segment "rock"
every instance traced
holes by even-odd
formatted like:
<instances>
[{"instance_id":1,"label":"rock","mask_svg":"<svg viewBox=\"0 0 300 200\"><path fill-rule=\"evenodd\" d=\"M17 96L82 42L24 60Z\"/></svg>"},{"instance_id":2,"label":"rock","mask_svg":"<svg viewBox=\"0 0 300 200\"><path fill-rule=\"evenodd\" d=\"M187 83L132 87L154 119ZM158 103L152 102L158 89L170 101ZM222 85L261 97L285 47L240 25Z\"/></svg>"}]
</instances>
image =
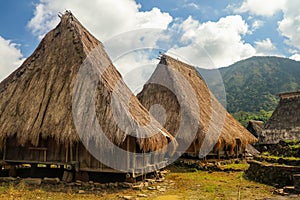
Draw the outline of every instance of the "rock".
<instances>
[{"instance_id":1,"label":"rock","mask_svg":"<svg viewBox=\"0 0 300 200\"><path fill-rule=\"evenodd\" d=\"M134 198L133 196L123 196L123 199L128 200L130 200Z\"/></svg>"},{"instance_id":2,"label":"rock","mask_svg":"<svg viewBox=\"0 0 300 200\"><path fill-rule=\"evenodd\" d=\"M119 184L121 185L120 186L123 188L129 188L133 187L133 184L132 183L124 182Z\"/></svg>"},{"instance_id":3,"label":"rock","mask_svg":"<svg viewBox=\"0 0 300 200\"><path fill-rule=\"evenodd\" d=\"M0 182L12 182L17 180L17 178L11 177L0 177Z\"/></svg>"},{"instance_id":4,"label":"rock","mask_svg":"<svg viewBox=\"0 0 300 200\"><path fill-rule=\"evenodd\" d=\"M165 178L159 178L161 179L157 179L156 182L164 182L165 180Z\"/></svg>"},{"instance_id":5,"label":"rock","mask_svg":"<svg viewBox=\"0 0 300 200\"><path fill-rule=\"evenodd\" d=\"M139 194L136 196L141 197L148 197L148 195L144 194Z\"/></svg>"},{"instance_id":6,"label":"rock","mask_svg":"<svg viewBox=\"0 0 300 200\"><path fill-rule=\"evenodd\" d=\"M282 193L295 193L295 187L293 186L285 186L284 188L283 186L283 190Z\"/></svg>"},{"instance_id":7,"label":"rock","mask_svg":"<svg viewBox=\"0 0 300 200\"><path fill-rule=\"evenodd\" d=\"M118 188L119 187L119 183L117 182L115 182L113 187Z\"/></svg>"},{"instance_id":8,"label":"rock","mask_svg":"<svg viewBox=\"0 0 300 200\"><path fill-rule=\"evenodd\" d=\"M273 192L276 194L284 196L289 194L287 193L285 193L283 189L278 189Z\"/></svg>"},{"instance_id":9,"label":"rock","mask_svg":"<svg viewBox=\"0 0 300 200\"><path fill-rule=\"evenodd\" d=\"M78 186L82 186L82 182L80 180L76 180L75 185Z\"/></svg>"},{"instance_id":10,"label":"rock","mask_svg":"<svg viewBox=\"0 0 300 200\"><path fill-rule=\"evenodd\" d=\"M73 178L73 173L72 172L64 171L63 175L62 180L63 181L67 183L68 183L72 182Z\"/></svg>"},{"instance_id":11,"label":"rock","mask_svg":"<svg viewBox=\"0 0 300 200\"><path fill-rule=\"evenodd\" d=\"M151 183L153 183L157 180L153 179L146 179L145 181Z\"/></svg>"},{"instance_id":12,"label":"rock","mask_svg":"<svg viewBox=\"0 0 300 200\"><path fill-rule=\"evenodd\" d=\"M109 183L108 186L110 188L114 188L114 183Z\"/></svg>"},{"instance_id":13,"label":"rock","mask_svg":"<svg viewBox=\"0 0 300 200\"><path fill-rule=\"evenodd\" d=\"M79 190L78 193L80 194L84 194L86 192L83 190Z\"/></svg>"},{"instance_id":14,"label":"rock","mask_svg":"<svg viewBox=\"0 0 300 200\"><path fill-rule=\"evenodd\" d=\"M96 182L95 181L94 186L99 187L101 183Z\"/></svg>"},{"instance_id":15,"label":"rock","mask_svg":"<svg viewBox=\"0 0 300 200\"><path fill-rule=\"evenodd\" d=\"M140 184L132 186L133 189L136 190L141 190L144 186L143 182L142 184L141 182Z\"/></svg>"},{"instance_id":16,"label":"rock","mask_svg":"<svg viewBox=\"0 0 300 200\"><path fill-rule=\"evenodd\" d=\"M29 185L41 185L42 181L42 179L40 178L26 178L22 180L23 182Z\"/></svg>"},{"instance_id":17,"label":"rock","mask_svg":"<svg viewBox=\"0 0 300 200\"><path fill-rule=\"evenodd\" d=\"M146 189L151 190L156 190L158 188L154 187L149 187Z\"/></svg>"},{"instance_id":18,"label":"rock","mask_svg":"<svg viewBox=\"0 0 300 200\"><path fill-rule=\"evenodd\" d=\"M144 187L148 187L149 185L149 183L147 182L142 183L144 184Z\"/></svg>"},{"instance_id":19,"label":"rock","mask_svg":"<svg viewBox=\"0 0 300 200\"><path fill-rule=\"evenodd\" d=\"M76 183L73 182L65 184L68 186L72 186L71 187L76 185L74 184Z\"/></svg>"},{"instance_id":20,"label":"rock","mask_svg":"<svg viewBox=\"0 0 300 200\"><path fill-rule=\"evenodd\" d=\"M61 181L60 180L59 178L49 178L45 177L43 180L43 183L48 184L57 184Z\"/></svg>"},{"instance_id":21,"label":"rock","mask_svg":"<svg viewBox=\"0 0 300 200\"><path fill-rule=\"evenodd\" d=\"M165 192L166 190L166 188L161 188L157 190L160 192Z\"/></svg>"}]
</instances>

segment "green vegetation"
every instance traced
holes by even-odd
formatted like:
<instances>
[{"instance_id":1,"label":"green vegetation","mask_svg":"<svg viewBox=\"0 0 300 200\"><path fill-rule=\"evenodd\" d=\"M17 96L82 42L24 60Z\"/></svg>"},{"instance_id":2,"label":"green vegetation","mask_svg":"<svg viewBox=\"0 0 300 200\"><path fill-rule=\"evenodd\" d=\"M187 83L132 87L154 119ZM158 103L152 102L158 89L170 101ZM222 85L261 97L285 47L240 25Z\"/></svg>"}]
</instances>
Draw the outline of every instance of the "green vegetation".
<instances>
[{"instance_id":1,"label":"green vegetation","mask_svg":"<svg viewBox=\"0 0 300 200\"><path fill-rule=\"evenodd\" d=\"M0 186L0 199L49 199L70 199L74 200L79 199L123 199L124 196L132 196L134 200L137 196L139 199L185 199L238 199L239 196L242 200L262 199L276 196L272 193L276 188L250 181L244 178L244 172L203 172L205 171L194 172L178 171L169 173L165 178L165 181L161 183L155 183L154 187L160 186L162 188L166 187L166 190L149 190L145 188L141 190L132 190L134 189L121 190L113 192L106 192L104 191L93 194L79 194L75 191L57 192L52 192L42 187L34 188L30 188L25 185L19 185L15 186L9 185L4 185ZM144 194L147 196L139 198L138 194Z\"/></svg>"},{"instance_id":2,"label":"green vegetation","mask_svg":"<svg viewBox=\"0 0 300 200\"><path fill-rule=\"evenodd\" d=\"M226 169L235 170L239 170L244 171L248 169L250 165L247 163L241 163L237 164L233 163L234 164L229 164L221 166L221 167L223 170Z\"/></svg>"},{"instance_id":3,"label":"green vegetation","mask_svg":"<svg viewBox=\"0 0 300 200\"><path fill-rule=\"evenodd\" d=\"M269 111L261 110L261 111L257 113L253 113L241 111L238 112L233 114L233 115L240 123L246 127L248 123L250 120L254 120L263 121L265 124L271 116L273 112L274 111Z\"/></svg>"},{"instance_id":4,"label":"green vegetation","mask_svg":"<svg viewBox=\"0 0 300 200\"><path fill-rule=\"evenodd\" d=\"M222 90L224 82L226 93L227 110L237 117L244 114L249 115L249 118L259 114L261 110L268 112L274 110L278 103L277 93L296 91L300 89L300 62L299 62L285 58L273 57L253 57L248 59L238 62L228 67L222 68L219 71L215 70L208 70L197 68L199 72L206 81L208 85L217 98L224 104L224 98L220 97L220 93ZM220 74L222 75L223 83L217 80ZM244 119L237 118L243 122ZM238 112L245 112L242 114Z\"/></svg>"}]
</instances>

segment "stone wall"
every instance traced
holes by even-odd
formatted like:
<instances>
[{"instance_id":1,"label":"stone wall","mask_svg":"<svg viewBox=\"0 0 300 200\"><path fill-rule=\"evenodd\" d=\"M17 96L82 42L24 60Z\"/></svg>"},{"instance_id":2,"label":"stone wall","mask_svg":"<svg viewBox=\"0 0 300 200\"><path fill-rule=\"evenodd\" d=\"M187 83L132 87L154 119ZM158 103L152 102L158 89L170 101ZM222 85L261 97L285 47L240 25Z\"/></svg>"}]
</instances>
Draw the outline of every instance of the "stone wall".
<instances>
[{"instance_id":1,"label":"stone wall","mask_svg":"<svg viewBox=\"0 0 300 200\"><path fill-rule=\"evenodd\" d=\"M299 157L300 153L300 141L280 141L280 142L276 144L262 145L263 144L255 146L259 152L269 152L270 155L278 156L291 157Z\"/></svg>"},{"instance_id":2,"label":"stone wall","mask_svg":"<svg viewBox=\"0 0 300 200\"><path fill-rule=\"evenodd\" d=\"M295 174L299 174L300 172L300 167L296 166L289 166L277 164L273 164L261 162L254 160L252 160L247 162L251 165L250 166L246 173L245 172L246 177L252 180L259 182L277 187L292 186L293 184L293 175Z\"/></svg>"}]
</instances>

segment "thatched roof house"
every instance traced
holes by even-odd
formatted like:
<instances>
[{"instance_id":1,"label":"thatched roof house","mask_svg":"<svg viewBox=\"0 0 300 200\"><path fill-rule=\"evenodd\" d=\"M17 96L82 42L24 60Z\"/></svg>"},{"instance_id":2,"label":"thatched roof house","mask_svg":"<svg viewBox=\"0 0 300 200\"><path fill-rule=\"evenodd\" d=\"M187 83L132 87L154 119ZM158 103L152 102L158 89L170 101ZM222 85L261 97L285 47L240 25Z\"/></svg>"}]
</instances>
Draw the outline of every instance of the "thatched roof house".
<instances>
[{"instance_id":1,"label":"thatched roof house","mask_svg":"<svg viewBox=\"0 0 300 200\"><path fill-rule=\"evenodd\" d=\"M0 146L2 150L3 160L8 163L42 163L49 164L56 163L76 165L76 169L80 171L114 171L111 165L107 166L110 160L118 160L119 164L125 162L124 172L130 168L136 168L137 160L128 160L126 156L122 155L109 154L108 159L104 164L96 157L114 151L108 141L119 148L131 152L147 152L154 151L162 154L167 150L166 146L175 139L165 130L160 128L160 124L151 116L125 84L121 76L112 63L100 42L88 32L70 12L66 12L57 27L46 35L32 55L12 74L0 83ZM89 88L85 87L88 82L93 82L95 87L90 102L85 102L80 97L86 95ZM133 123L121 129L113 112L120 113L123 122ZM149 121L153 122L143 130L144 137L138 137L140 132L136 129L137 125L146 125ZM96 119L88 113L90 108L95 109ZM88 71L91 66L96 67L95 71L103 74L93 74L93 71ZM79 77L80 70L86 70L85 77ZM106 137L100 134L100 129L95 130L94 125L101 128ZM111 105L113 98L118 101L115 108ZM143 156L143 162L151 166L151 159L146 161ZM81 78L83 82L77 81ZM79 134L78 129L83 133Z\"/></svg>"},{"instance_id":2,"label":"thatched roof house","mask_svg":"<svg viewBox=\"0 0 300 200\"><path fill-rule=\"evenodd\" d=\"M246 127L249 132L250 132L257 138L259 137L264 129L264 122L262 121L254 120L250 120L248 123L247 127Z\"/></svg>"},{"instance_id":3,"label":"thatched roof house","mask_svg":"<svg viewBox=\"0 0 300 200\"><path fill-rule=\"evenodd\" d=\"M273 113L271 117L265 125L265 129L262 134L259 138L259 144L275 144L282 140L300 140L300 91L293 92L283 93L279 94L280 100L278 105Z\"/></svg>"},{"instance_id":4,"label":"thatched roof house","mask_svg":"<svg viewBox=\"0 0 300 200\"><path fill-rule=\"evenodd\" d=\"M219 156L221 150L228 150L230 154L234 153L236 147L241 146L244 152L247 145L256 142L256 138L250 133L226 111L222 105L218 101L211 92L202 77L200 77L194 67L166 55L162 55L159 64L151 77L144 86L142 91L137 96L141 103L148 109L158 104L166 110L165 122L161 122L167 130L175 137L179 144L178 151L182 151L181 147L187 144L192 144L184 151L202 157L213 151L218 151ZM158 113L157 115L158 119L162 114Z\"/></svg>"}]
</instances>

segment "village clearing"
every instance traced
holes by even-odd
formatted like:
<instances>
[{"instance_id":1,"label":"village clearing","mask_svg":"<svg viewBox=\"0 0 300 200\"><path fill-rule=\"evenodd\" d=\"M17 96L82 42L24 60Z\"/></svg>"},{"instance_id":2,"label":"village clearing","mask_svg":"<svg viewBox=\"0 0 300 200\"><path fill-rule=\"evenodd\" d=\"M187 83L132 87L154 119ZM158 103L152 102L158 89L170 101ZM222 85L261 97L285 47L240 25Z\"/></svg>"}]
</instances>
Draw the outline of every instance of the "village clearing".
<instances>
[{"instance_id":1,"label":"village clearing","mask_svg":"<svg viewBox=\"0 0 300 200\"><path fill-rule=\"evenodd\" d=\"M244 176L244 172L240 171L226 171L218 172L200 171L183 168L173 167L169 169L172 171L167 174L163 182L156 182L137 189L98 189L80 190L74 186L71 187L63 186L59 189L55 189L50 185L34 186L30 186L21 183L16 185L4 183L0 186L0 199L53 199L57 200L62 199L64 200L69 199L75 200L76 199L141 199L162 199L166 200L171 199L226 199L266 199L270 200L285 199L289 199L293 197L284 197L277 195L274 193L276 189L273 187L247 180Z\"/></svg>"}]
</instances>

